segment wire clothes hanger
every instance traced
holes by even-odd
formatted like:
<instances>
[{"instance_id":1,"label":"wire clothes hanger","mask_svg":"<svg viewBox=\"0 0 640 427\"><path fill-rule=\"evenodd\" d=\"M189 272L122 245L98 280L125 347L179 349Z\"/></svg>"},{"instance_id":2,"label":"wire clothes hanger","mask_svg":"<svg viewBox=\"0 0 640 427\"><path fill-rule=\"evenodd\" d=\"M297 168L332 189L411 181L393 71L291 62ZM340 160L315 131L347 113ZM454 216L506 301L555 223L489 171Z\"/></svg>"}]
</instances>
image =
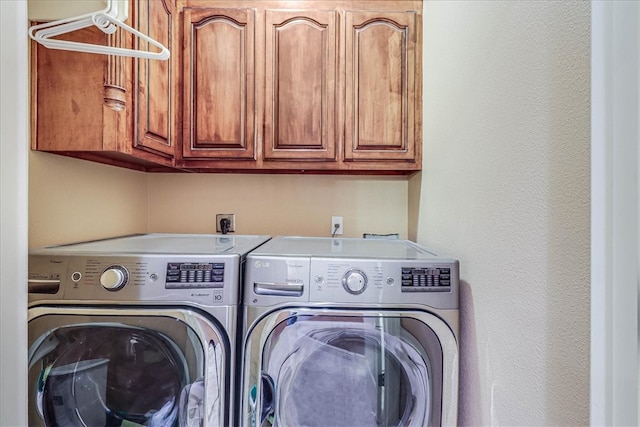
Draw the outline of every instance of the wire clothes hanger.
<instances>
[{"instance_id":1,"label":"wire clothes hanger","mask_svg":"<svg viewBox=\"0 0 640 427\"><path fill-rule=\"evenodd\" d=\"M131 57L147 59L167 60L170 55L169 50L160 43L122 22L126 18L127 10L127 0L107 0L108 4L106 8L95 12L36 25L29 28L29 37L48 48L62 50ZM155 52L108 46L54 39L54 37L92 26L93 24L106 34L113 34L119 27L133 34L143 40L156 47L159 51Z\"/></svg>"}]
</instances>

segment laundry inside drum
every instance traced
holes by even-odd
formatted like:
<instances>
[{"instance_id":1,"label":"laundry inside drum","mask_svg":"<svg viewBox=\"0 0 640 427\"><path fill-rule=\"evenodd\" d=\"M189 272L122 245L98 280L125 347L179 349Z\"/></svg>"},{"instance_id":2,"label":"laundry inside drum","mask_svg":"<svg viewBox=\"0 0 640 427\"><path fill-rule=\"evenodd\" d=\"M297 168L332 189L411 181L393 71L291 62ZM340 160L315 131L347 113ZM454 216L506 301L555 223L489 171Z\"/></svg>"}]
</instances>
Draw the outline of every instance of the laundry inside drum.
<instances>
[{"instance_id":1,"label":"laundry inside drum","mask_svg":"<svg viewBox=\"0 0 640 427\"><path fill-rule=\"evenodd\" d=\"M378 343L363 336L342 334L340 336L318 348L301 363L296 366L291 374L288 390L282 391L283 403L279 414L282 425L313 426L397 426L405 424L401 421L411 412L412 406L407 375L395 357L380 347Z\"/></svg>"}]
</instances>

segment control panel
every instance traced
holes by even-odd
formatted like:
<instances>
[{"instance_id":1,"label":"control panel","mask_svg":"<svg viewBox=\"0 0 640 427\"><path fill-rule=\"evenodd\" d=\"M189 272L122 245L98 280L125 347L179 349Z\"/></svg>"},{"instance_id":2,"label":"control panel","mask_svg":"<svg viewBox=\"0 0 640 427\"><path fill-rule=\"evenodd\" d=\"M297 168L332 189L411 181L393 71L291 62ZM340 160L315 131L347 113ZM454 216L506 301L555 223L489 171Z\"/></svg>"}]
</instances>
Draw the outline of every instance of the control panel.
<instances>
[{"instance_id":1,"label":"control panel","mask_svg":"<svg viewBox=\"0 0 640 427\"><path fill-rule=\"evenodd\" d=\"M223 288L224 280L225 263L167 263L165 288L169 289L179 289L188 288L192 289L205 288Z\"/></svg>"},{"instance_id":2,"label":"control panel","mask_svg":"<svg viewBox=\"0 0 640 427\"><path fill-rule=\"evenodd\" d=\"M30 301L46 299L82 300L130 302L145 301L157 303L178 301L182 303L190 302L206 306L237 304L239 296L238 278L240 274L240 258L234 254L214 257L193 255L182 259L177 256L71 256L29 256L29 295Z\"/></svg>"},{"instance_id":3,"label":"control panel","mask_svg":"<svg viewBox=\"0 0 640 427\"><path fill-rule=\"evenodd\" d=\"M346 304L354 307L368 304L385 305L425 305L445 309L458 307L459 275L458 261L452 259L442 258L427 261L394 259L382 260L359 258L340 258L256 256L248 258L245 282L245 303L252 306L267 306L290 302L298 304L304 302L324 304Z\"/></svg>"},{"instance_id":4,"label":"control panel","mask_svg":"<svg viewBox=\"0 0 640 427\"><path fill-rule=\"evenodd\" d=\"M425 304L446 308L455 306L458 293L458 266L455 260L443 259L427 262L399 260L391 260L316 258L311 260L310 266L309 287L309 302L323 302L365 304Z\"/></svg>"},{"instance_id":5,"label":"control panel","mask_svg":"<svg viewBox=\"0 0 640 427\"><path fill-rule=\"evenodd\" d=\"M442 291L449 292L451 285L451 269L447 267L433 268L402 267L402 292L425 292Z\"/></svg>"}]
</instances>

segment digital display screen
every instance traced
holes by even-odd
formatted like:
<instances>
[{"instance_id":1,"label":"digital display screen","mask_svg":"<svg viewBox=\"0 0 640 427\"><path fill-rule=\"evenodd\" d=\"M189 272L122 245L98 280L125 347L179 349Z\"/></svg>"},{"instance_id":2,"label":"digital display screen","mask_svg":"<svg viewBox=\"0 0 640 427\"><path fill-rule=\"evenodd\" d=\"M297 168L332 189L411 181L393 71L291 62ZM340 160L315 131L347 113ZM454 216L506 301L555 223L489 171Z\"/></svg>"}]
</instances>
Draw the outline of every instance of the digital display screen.
<instances>
[{"instance_id":1,"label":"digital display screen","mask_svg":"<svg viewBox=\"0 0 640 427\"><path fill-rule=\"evenodd\" d=\"M179 288L180 289L213 288L220 288L224 287L224 281L225 263L167 263L167 270L165 287L169 289Z\"/></svg>"},{"instance_id":2,"label":"digital display screen","mask_svg":"<svg viewBox=\"0 0 640 427\"><path fill-rule=\"evenodd\" d=\"M209 271L213 269L213 264L208 263L210 264L180 264L180 270L183 271Z\"/></svg>"},{"instance_id":3,"label":"digital display screen","mask_svg":"<svg viewBox=\"0 0 640 427\"><path fill-rule=\"evenodd\" d=\"M421 268L409 267L402 267L402 292L417 291L449 291L451 284L451 269L446 267Z\"/></svg>"}]
</instances>

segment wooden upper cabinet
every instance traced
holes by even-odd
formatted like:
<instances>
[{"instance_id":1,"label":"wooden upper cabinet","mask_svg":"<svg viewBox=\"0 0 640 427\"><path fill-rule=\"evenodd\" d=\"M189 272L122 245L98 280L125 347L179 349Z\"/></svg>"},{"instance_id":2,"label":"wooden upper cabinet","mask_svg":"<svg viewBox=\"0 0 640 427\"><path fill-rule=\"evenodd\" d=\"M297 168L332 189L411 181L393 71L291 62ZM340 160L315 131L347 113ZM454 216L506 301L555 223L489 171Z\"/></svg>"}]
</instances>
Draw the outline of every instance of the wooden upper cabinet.
<instances>
[{"instance_id":1,"label":"wooden upper cabinet","mask_svg":"<svg viewBox=\"0 0 640 427\"><path fill-rule=\"evenodd\" d=\"M182 154L184 158L231 160L253 160L255 156L255 70L254 49L255 13L254 9L186 8L183 12L183 123Z\"/></svg>"},{"instance_id":2,"label":"wooden upper cabinet","mask_svg":"<svg viewBox=\"0 0 640 427\"><path fill-rule=\"evenodd\" d=\"M299 11L265 10L264 63L265 86L264 117L264 159L297 161L314 160L336 161L337 112L336 107L337 81L337 29L338 11Z\"/></svg>"},{"instance_id":3,"label":"wooden upper cabinet","mask_svg":"<svg viewBox=\"0 0 640 427\"><path fill-rule=\"evenodd\" d=\"M174 168L172 123L174 111L171 106L175 99L171 61L150 61L118 56L51 49L32 41L31 58L32 62L31 75L32 149L39 150L144 171L168 171ZM170 47L173 40L171 34L175 10L175 0L139 0L130 2L128 23ZM121 28L109 35L92 26L61 35L60 39L97 45L127 48L143 48L133 34Z\"/></svg>"},{"instance_id":4,"label":"wooden upper cabinet","mask_svg":"<svg viewBox=\"0 0 640 427\"><path fill-rule=\"evenodd\" d=\"M181 10L183 63L183 119L182 158L177 164L185 169L208 171L256 171L345 173L407 174L421 169L421 1L405 1L277 1L185 0L185 7Z\"/></svg>"},{"instance_id":5,"label":"wooden upper cabinet","mask_svg":"<svg viewBox=\"0 0 640 427\"><path fill-rule=\"evenodd\" d=\"M136 122L135 137L135 147L161 153L173 157L176 148L177 100L176 86L177 82L175 72L178 63L177 58L178 48L176 30L177 19L176 0L137 1L135 8L135 28L167 47L172 55L168 60L135 59L134 85ZM136 38L136 49L156 51L157 49L141 39Z\"/></svg>"},{"instance_id":6,"label":"wooden upper cabinet","mask_svg":"<svg viewBox=\"0 0 640 427\"><path fill-rule=\"evenodd\" d=\"M420 112L420 95L416 81L420 68L416 66L417 13L413 12L363 12L347 11L345 15L346 27L345 39L346 105L344 158L349 161L365 160L416 161L421 132L416 122L421 119L415 115Z\"/></svg>"},{"instance_id":7,"label":"wooden upper cabinet","mask_svg":"<svg viewBox=\"0 0 640 427\"><path fill-rule=\"evenodd\" d=\"M168 47L172 57L167 61L141 59L48 49L32 42L32 147L36 149L146 171L238 172L408 174L421 169L422 122L421 103L422 79L422 2L418 0L321 0L313 1L247 0L130 0L129 24ZM67 40L129 48L147 49L146 42L121 29L111 36L92 26L64 35Z\"/></svg>"}]
</instances>

